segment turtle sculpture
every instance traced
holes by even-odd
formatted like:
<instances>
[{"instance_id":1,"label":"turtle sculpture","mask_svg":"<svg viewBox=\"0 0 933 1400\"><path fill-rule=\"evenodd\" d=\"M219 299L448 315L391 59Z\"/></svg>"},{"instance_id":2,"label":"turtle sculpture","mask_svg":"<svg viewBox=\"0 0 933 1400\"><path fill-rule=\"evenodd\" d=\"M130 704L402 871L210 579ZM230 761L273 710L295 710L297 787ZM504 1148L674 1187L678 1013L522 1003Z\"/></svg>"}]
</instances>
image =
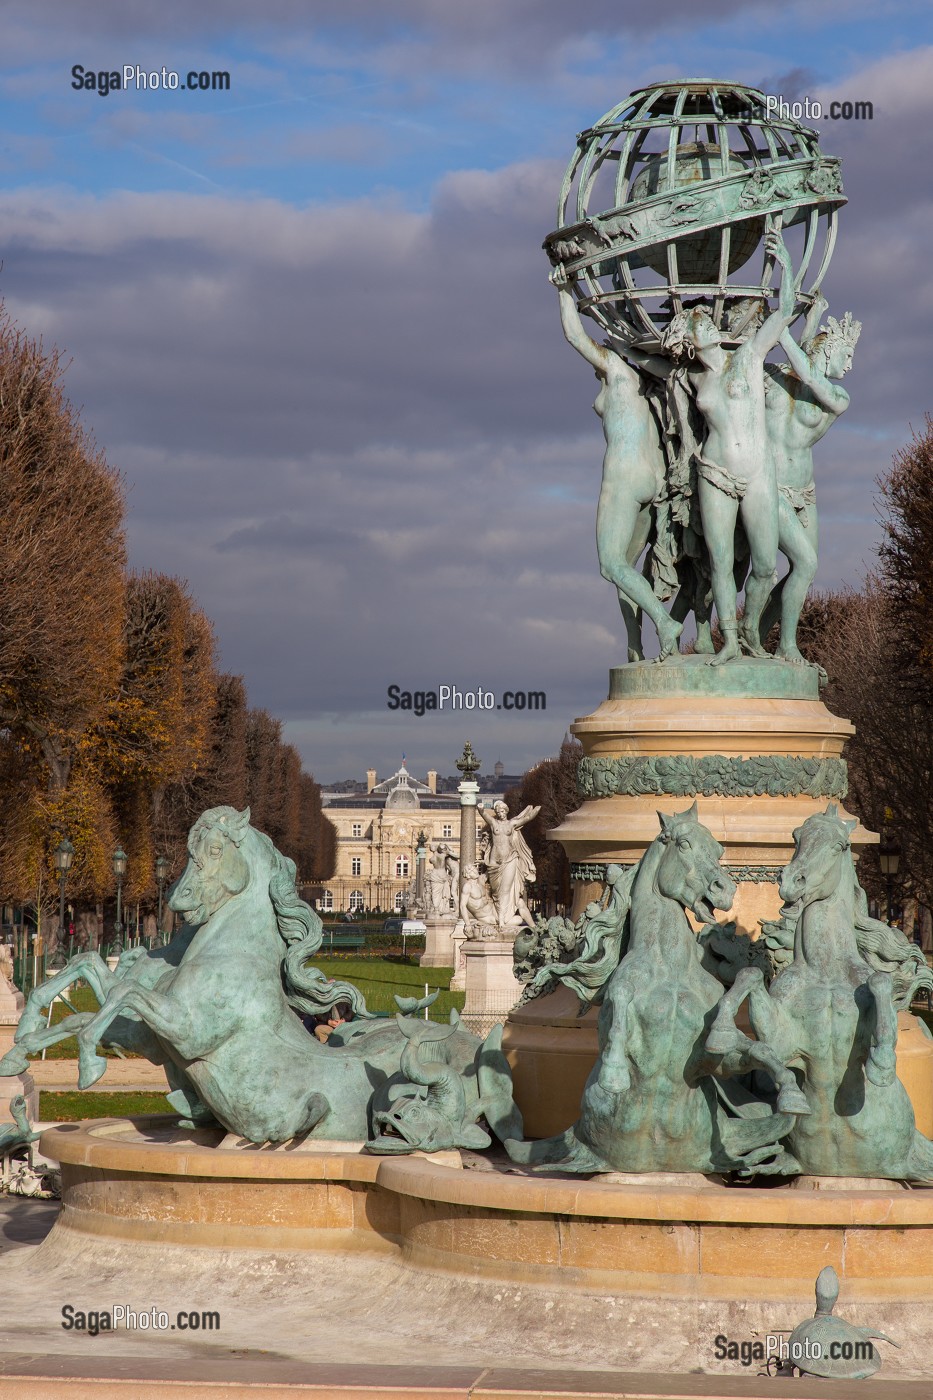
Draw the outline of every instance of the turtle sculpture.
<instances>
[{"instance_id":1,"label":"turtle sculpture","mask_svg":"<svg viewBox=\"0 0 933 1400\"><path fill-rule=\"evenodd\" d=\"M816 1310L814 1316L799 1324L790 1335L778 1374L789 1376L796 1372L830 1378L863 1379L873 1375L881 1366L882 1358L870 1339L886 1340L896 1347L900 1345L881 1331L856 1326L832 1314L839 1292L839 1277L832 1266L826 1266L817 1277L815 1288Z\"/></svg>"}]
</instances>

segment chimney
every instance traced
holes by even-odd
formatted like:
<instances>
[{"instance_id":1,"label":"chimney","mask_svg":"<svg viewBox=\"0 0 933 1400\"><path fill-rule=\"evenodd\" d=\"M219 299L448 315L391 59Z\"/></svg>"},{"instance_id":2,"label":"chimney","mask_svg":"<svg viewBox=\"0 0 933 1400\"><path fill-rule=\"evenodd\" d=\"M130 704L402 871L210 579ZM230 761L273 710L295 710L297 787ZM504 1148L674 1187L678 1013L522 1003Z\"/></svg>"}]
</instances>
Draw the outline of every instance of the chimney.
<instances>
[{"instance_id":1,"label":"chimney","mask_svg":"<svg viewBox=\"0 0 933 1400\"><path fill-rule=\"evenodd\" d=\"M437 788L437 770L429 770L427 774L427 783L429 790L432 794L436 794Z\"/></svg>"},{"instance_id":2,"label":"chimney","mask_svg":"<svg viewBox=\"0 0 933 1400\"><path fill-rule=\"evenodd\" d=\"M366 774L367 782L367 793L371 793L376 786L377 774L375 769L368 769Z\"/></svg>"}]
</instances>

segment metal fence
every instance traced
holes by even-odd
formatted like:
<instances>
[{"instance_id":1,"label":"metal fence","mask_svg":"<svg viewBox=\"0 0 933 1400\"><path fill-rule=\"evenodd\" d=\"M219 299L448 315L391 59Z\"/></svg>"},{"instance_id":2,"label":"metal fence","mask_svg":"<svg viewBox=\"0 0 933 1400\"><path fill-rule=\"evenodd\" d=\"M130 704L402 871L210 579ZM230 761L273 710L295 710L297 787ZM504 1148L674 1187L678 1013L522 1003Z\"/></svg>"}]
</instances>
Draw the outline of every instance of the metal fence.
<instances>
[{"instance_id":1,"label":"metal fence","mask_svg":"<svg viewBox=\"0 0 933 1400\"><path fill-rule=\"evenodd\" d=\"M13 964L13 981L18 990L25 996L49 977L61 970L75 957L85 951L72 937L50 953L42 945L42 941L29 929L18 927L13 930L12 960ZM117 957L127 949L141 946L150 949L166 945L172 936L164 932L150 937L111 938L95 950L104 958Z\"/></svg>"}]
</instances>

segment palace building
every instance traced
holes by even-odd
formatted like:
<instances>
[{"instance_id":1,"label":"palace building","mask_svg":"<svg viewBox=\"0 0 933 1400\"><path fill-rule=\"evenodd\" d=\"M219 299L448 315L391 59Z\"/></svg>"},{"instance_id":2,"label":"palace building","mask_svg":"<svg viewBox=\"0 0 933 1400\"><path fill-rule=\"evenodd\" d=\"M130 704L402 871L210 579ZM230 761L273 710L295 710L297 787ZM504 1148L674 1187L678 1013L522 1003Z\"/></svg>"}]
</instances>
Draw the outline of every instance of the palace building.
<instances>
[{"instance_id":1,"label":"palace building","mask_svg":"<svg viewBox=\"0 0 933 1400\"><path fill-rule=\"evenodd\" d=\"M314 889L312 897L321 914L370 909L401 912L415 879L418 836L423 831L430 842L447 841L455 852L459 852L460 808L457 790L439 791L437 770L428 771L426 782L416 780L402 763L397 773L378 783L376 769L367 770L366 792L322 791L323 812L337 830L337 862L334 877ZM478 779L484 799L519 780L504 774L501 763L496 764L495 778ZM446 788L454 789L454 781L442 780Z\"/></svg>"}]
</instances>

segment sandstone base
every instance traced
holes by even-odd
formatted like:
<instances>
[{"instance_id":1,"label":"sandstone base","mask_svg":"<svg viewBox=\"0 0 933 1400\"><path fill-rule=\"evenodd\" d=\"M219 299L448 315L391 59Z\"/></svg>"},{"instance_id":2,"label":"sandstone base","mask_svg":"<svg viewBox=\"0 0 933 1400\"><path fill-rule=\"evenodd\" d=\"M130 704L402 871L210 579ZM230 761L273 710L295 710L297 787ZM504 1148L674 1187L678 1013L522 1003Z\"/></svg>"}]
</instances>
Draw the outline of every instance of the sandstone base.
<instances>
[{"instance_id":1,"label":"sandstone base","mask_svg":"<svg viewBox=\"0 0 933 1400\"><path fill-rule=\"evenodd\" d=\"M461 1017L464 1025L477 1035L485 1036L495 1023L504 1021L522 993L522 987L513 974L513 944L511 940L487 941L469 939L463 943L462 952L465 962L465 1002Z\"/></svg>"},{"instance_id":2,"label":"sandstone base","mask_svg":"<svg viewBox=\"0 0 933 1400\"><path fill-rule=\"evenodd\" d=\"M11 985L0 971L0 1059L11 1048L20 1017L25 1006L25 1000L22 994ZM0 1078L0 1124L6 1124L11 1118L9 1106L11 1100L18 1095L25 1095L28 1115L31 1122L39 1118L38 1092L31 1073L28 1069L22 1075Z\"/></svg>"},{"instance_id":3,"label":"sandstone base","mask_svg":"<svg viewBox=\"0 0 933 1400\"><path fill-rule=\"evenodd\" d=\"M659 1176L581 1179L528 1173L500 1159L461 1154L457 1168L416 1156L384 1158L344 1147L343 1152L217 1151L221 1130L185 1131L163 1116L126 1120L100 1120L47 1130L40 1142L42 1153L62 1163L63 1210L52 1236L80 1235L89 1271L96 1245L119 1241L182 1248L333 1252L403 1260L410 1269L458 1275L490 1284L539 1285L566 1297L591 1292L628 1298L784 1301L795 1318L812 1305L815 1275L829 1262L837 1269L846 1302L933 1303L933 1189L790 1190L724 1187L716 1178Z\"/></svg>"},{"instance_id":4,"label":"sandstone base","mask_svg":"<svg viewBox=\"0 0 933 1400\"><path fill-rule=\"evenodd\" d=\"M425 942L425 949L419 961L419 965L425 967L454 967L454 947L452 937L456 924L453 919L440 919L428 917L425 921L427 930Z\"/></svg>"},{"instance_id":5,"label":"sandstone base","mask_svg":"<svg viewBox=\"0 0 933 1400\"><path fill-rule=\"evenodd\" d=\"M721 669L710 668L702 657L683 657L670 664L639 663L617 668L610 673L610 697L591 714L574 722L572 731L583 745L585 760L606 760L609 766L590 782L591 795L548 836L562 843L576 871L574 918L601 889L598 868L609 862L631 864L639 860L659 832L657 811L683 811L695 798L688 784L678 786L676 761L717 756L726 762L717 790L696 793L699 817L725 848L724 860L739 888L731 914L740 930L757 937L760 919L778 916L778 872L794 856L793 830L832 799L825 791L781 791L782 781L767 772L760 792L749 790L749 776L734 774L736 760L839 760L853 726L832 714L820 700L815 670L779 661L744 659ZM616 777L611 762L634 759L662 762L649 781ZM879 838L858 824L851 837L854 854ZM804 788L806 775L801 772L796 786ZM672 759L676 767L665 770L662 763ZM840 816L849 816L840 802Z\"/></svg>"}]
</instances>

